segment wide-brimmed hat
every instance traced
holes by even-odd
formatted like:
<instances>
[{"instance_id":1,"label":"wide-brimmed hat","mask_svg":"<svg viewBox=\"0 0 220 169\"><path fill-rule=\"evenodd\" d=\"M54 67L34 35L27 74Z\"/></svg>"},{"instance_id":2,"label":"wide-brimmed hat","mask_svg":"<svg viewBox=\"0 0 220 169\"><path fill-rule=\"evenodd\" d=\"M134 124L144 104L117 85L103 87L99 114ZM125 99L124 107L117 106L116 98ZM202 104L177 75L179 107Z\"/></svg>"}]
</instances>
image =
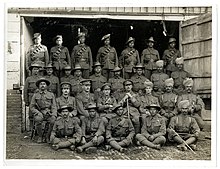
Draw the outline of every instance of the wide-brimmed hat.
<instances>
[{"instance_id":1,"label":"wide-brimmed hat","mask_svg":"<svg viewBox=\"0 0 220 169\"><path fill-rule=\"evenodd\" d=\"M86 34L84 32L80 32L77 37L79 40L79 38L84 36L85 38Z\"/></svg>"},{"instance_id":2,"label":"wide-brimmed hat","mask_svg":"<svg viewBox=\"0 0 220 169\"><path fill-rule=\"evenodd\" d=\"M65 106L60 106L62 107L57 110L60 114L62 111L62 110L67 109L68 109L69 112L72 112L73 110L74 109L70 106L64 105Z\"/></svg>"},{"instance_id":3,"label":"wide-brimmed hat","mask_svg":"<svg viewBox=\"0 0 220 169\"><path fill-rule=\"evenodd\" d=\"M90 82L91 84L92 80L90 79L83 79L79 82L81 83Z\"/></svg>"},{"instance_id":4,"label":"wide-brimmed hat","mask_svg":"<svg viewBox=\"0 0 220 169\"><path fill-rule=\"evenodd\" d=\"M49 63L49 64L44 67L47 68L53 68L54 69L56 67L51 64L53 63Z\"/></svg>"},{"instance_id":5,"label":"wide-brimmed hat","mask_svg":"<svg viewBox=\"0 0 220 169\"><path fill-rule=\"evenodd\" d=\"M155 43L156 42L153 37L149 37L151 38L147 39L147 42L151 42Z\"/></svg>"},{"instance_id":6,"label":"wide-brimmed hat","mask_svg":"<svg viewBox=\"0 0 220 169\"><path fill-rule=\"evenodd\" d=\"M135 41L135 38L131 37L129 37L129 38L125 44L127 44L132 41Z\"/></svg>"},{"instance_id":7,"label":"wide-brimmed hat","mask_svg":"<svg viewBox=\"0 0 220 169\"><path fill-rule=\"evenodd\" d=\"M160 105L156 104L151 104L145 107L148 108L148 109L152 107L157 108L159 111L161 109Z\"/></svg>"},{"instance_id":8,"label":"wide-brimmed hat","mask_svg":"<svg viewBox=\"0 0 220 169\"><path fill-rule=\"evenodd\" d=\"M95 68L95 67L99 66L103 67L103 65L99 62L95 62L93 66L91 67Z\"/></svg>"},{"instance_id":9,"label":"wide-brimmed hat","mask_svg":"<svg viewBox=\"0 0 220 169\"><path fill-rule=\"evenodd\" d=\"M97 109L97 105L94 103L90 103L86 108L86 110L93 109Z\"/></svg>"},{"instance_id":10,"label":"wide-brimmed hat","mask_svg":"<svg viewBox=\"0 0 220 169\"><path fill-rule=\"evenodd\" d=\"M34 33L32 40L33 38L33 40L39 37L41 37L41 34L39 33Z\"/></svg>"},{"instance_id":11,"label":"wide-brimmed hat","mask_svg":"<svg viewBox=\"0 0 220 169\"><path fill-rule=\"evenodd\" d=\"M170 38L168 43L176 42L176 39L174 38Z\"/></svg>"},{"instance_id":12,"label":"wide-brimmed hat","mask_svg":"<svg viewBox=\"0 0 220 169\"><path fill-rule=\"evenodd\" d=\"M113 105L112 111L116 111L119 107L123 107L123 105L121 104L117 104Z\"/></svg>"},{"instance_id":13,"label":"wide-brimmed hat","mask_svg":"<svg viewBox=\"0 0 220 169\"><path fill-rule=\"evenodd\" d=\"M110 71L114 72L121 71L122 69L120 67L116 66L113 70Z\"/></svg>"},{"instance_id":14,"label":"wide-brimmed hat","mask_svg":"<svg viewBox=\"0 0 220 169\"><path fill-rule=\"evenodd\" d=\"M48 87L50 85L50 81L46 79L43 77L41 78L40 79L36 81L36 86L39 87L39 85L41 82L45 82L47 85Z\"/></svg>"},{"instance_id":15,"label":"wide-brimmed hat","mask_svg":"<svg viewBox=\"0 0 220 169\"><path fill-rule=\"evenodd\" d=\"M103 41L108 38L110 38L111 34L106 34L108 35L104 35L101 40Z\"/></svg>"},{"instance_id":16,"label":"wide-brimmed hat","mask_svg":"<svg viewBox=\"0 0 220 169\"><path fill-rule=\"evenodd\" d=\"M35 63L31 64L31 66L29 68L29 70L32 70L33 67L42 68L42 66L41 65L37 63Z\"/></svg>"},{"instance_id":17,"label":"wide-brimmed hat","mask_svg":"<svg viewBox=\"0 0 220 169\"><path fill-rule=\"evenodd\" d=\"M81 66L79 65L81 64L76 64L74 68L73 67L73 71L78 70L83 70Z\"/></svg>"},{"instance_id":18,"label":"wide-brimmed hat","mask_svg":"<svg viewBox=\"0 0 220 169\"><path fill-rule=\"evenodd\" d=\"M71 66L67 65L62 69L65 70L71 70L72 69Z\"/></svg>"},{"instance_id":19,"label":"wide-brimmed hat","mask_svg":"<svg viewBox=\"0 0 220 169\"><path fill-rule=\"evenodd\" d=\"M55 40L60 39L62 40L63 39L62 35L56 35L53 39L53 41L57 41Z\"/></svg>"},{"instance_id":20,"label":"wide-brimmed hat","mask_svg":"<svg viewBox=\"0 0 220 169\"><path fill-rule=\"evenodd\" d=\"M137 65L133 67L136 69L141 68L142 69L146 68L142 65L144 64L139 63L141 64L137 64Z\"/></svg>"}]
</instances>

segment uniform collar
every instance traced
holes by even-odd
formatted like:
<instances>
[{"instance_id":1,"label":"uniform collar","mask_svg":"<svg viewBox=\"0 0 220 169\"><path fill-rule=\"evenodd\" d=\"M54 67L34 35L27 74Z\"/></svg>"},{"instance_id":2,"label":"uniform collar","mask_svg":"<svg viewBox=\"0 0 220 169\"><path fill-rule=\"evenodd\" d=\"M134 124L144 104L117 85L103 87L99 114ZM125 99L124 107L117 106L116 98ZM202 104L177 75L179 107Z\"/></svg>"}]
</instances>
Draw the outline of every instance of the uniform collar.
<instances>
[{"instance_id":1,"label":"uniform collar","mask_svg":"<svg viewBox=\"0 0 220 169\"><path fill-rule=\"evenodd\" d=\"M46 94L48 92L46 90L44 91L39 90L39 93L42 94Z\"/></svg>"}]
</instances>

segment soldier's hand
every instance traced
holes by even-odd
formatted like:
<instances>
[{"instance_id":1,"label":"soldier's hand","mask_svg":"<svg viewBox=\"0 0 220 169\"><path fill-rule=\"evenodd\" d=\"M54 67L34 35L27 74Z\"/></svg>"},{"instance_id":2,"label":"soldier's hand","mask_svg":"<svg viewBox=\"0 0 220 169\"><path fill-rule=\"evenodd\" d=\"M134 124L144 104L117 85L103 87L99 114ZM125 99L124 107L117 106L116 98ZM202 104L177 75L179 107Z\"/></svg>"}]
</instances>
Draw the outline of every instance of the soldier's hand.
<instances>
[{"instance_id":1,"label":"soldier's hand","mask_svg":"<svg viewBox=\"0 0 220 169\"><path fill-rule=\"evenodd\" d=\"M99 88L97 88L96 91L99 92L102 90Z\"/></svg>"},{"instance_id":2,"label":"soldier's hand","mask_svg":"<svg viewBox=\"0 0 220 169\"><path fill-rule=\"evenodd\" d=\"M148 141L153 141L154 140L154 136L152 135L151 136L150 135L148 139L150 140Z\"/></svg>"},{"instance_id":3,"label":"soldier's hand","mask_svg":"<svg viewBox=\"0 0 220 169\"><path fill-rule=\"evenodd\" d=\"M84 144L86 143L85 137L82 137L81 143Z\"/></svg>"},{"instance_id":4,"label":"soldier's hand","mask_svg":"<svg viewBox=\"0 0 220 169\"><path fill-rule=\"evenodd\" d=\"M98 137L96 135L92 140L93 143L96 144L98 140Z\"/></svg>"},{"instance_id":5,"label":"soldier's hand","mask_svg":"<svg viewBox=\"0 0 220 169\"><path fill-rule=\"evenodd\" d=\"M129 98L133 97L132 96L130 93L126 93L126 94L128 97Z\"/></svg>"},{"instance_id":6,"label":"soldier's hand","mask_svg":"<svg viewBox=\"0 0 220 169\"><path fill-rule=\"evenodd\" d=\"M79 138L81 137L76 137L76 143L79 143L81 139Z\"/></svg>"},{"instance_id":7,"label":"soldier's hand","mask_svg":"<svg viewBox=\"0 0 220 169\"><path fill-rule=\"evenodd\" d=\"M149 111L147 110L146 109L145 113L148 117L149 116L151 115Z\"/></svg>"}]
</instances>

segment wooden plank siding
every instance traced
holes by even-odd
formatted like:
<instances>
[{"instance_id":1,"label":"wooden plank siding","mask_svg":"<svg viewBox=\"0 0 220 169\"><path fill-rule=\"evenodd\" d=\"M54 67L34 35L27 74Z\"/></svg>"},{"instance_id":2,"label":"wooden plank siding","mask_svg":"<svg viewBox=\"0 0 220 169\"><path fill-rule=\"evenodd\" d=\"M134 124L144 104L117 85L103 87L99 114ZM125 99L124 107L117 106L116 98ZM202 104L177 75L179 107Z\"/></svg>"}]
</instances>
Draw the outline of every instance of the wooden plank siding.
<instances>
[{"instance_id":1,"label":"wooden plank siding","mask_svg":"<svg viewBox=\"0 0 220 169\"><path fill-rule=\"evenodd\" d=\"M198 90L203 98L210 97L211 97L211 80L212 74L211 70L212 60L212 15L210 14L206 14L199 17L186 21L182 22L181 28L182 30L182 37L181 35L182 43L182 54L185 60L184 65L185 70L189 72L194 80L194 86L195 90Z\"/></svg>"}]
</instances>

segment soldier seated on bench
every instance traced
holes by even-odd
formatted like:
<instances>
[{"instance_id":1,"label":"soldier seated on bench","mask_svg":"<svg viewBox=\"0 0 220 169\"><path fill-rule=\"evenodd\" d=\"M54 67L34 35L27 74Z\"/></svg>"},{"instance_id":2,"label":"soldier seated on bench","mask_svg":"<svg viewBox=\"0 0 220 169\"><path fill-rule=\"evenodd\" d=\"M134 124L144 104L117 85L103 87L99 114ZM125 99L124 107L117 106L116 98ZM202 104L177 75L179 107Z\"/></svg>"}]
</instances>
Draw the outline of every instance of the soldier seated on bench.
<instances>
[{"instance_id":1,"label":"soldier seated on bench","mask_svg":"<svg viewBox=\"0 0 220 169\"><path fill-rule=\"evenodd\" d=\"M104 137L103 135L105 131L105 127L104 123L102 119L99 115L97 111L97 107L95 103L91 103L87 108L89 115L89 117L85 117L82 121L82 135L83 135L81 144L85 144L77 148L77 152L81 153L84 149L87 153L96 152L97 148L100 144L104 142Z\"/></svg>"},{"instance_id":2,"label":"soldier seated on bench","mask_svg":"<svg viewBox=\"0 0 220 169\"><path fill-rule=\"evenodd\" d=\"M65 148L70 147L71 150L74 150L76 144L80 143L82 134L82 131L78 123L79 120L75 117L70 116L70 112L72 112L72 107L67 106L63 106L57 111L62 115L60 116L59 116L55 122L51 135L50 139L52 143L52 148L55 150L57 150L61 148Z\"/></svg>"},{"instance_id":3,"label":"soldier seated on bench","mask_svg":"<svg viewBox=\"0 0 220 169\"><path fill-rule=\"evenodd\" d=\"M34 94L31 101L30 105L30 109L34 116L34 121L36 126L36 130L38 135L38 139L37 142L40 143L44 141L42 139L43 135L42 126L42 122L46 120L47 121L49 122L49 127L48 132L46 138L46 140L49 144L49 140L52 129L57 116L57 111L55 97L53 93L48 91L47 92L47 88L50 84L50 82L44 78L40 78L37 82L36 80L36 85L39 89L39 91Z\"/></svg>"},{"instance_id":4,"label":"soldier seated on bench","mask_svg":"<svg viewBox=\"0 0 220 169\"><path fill-rule=\"evenodd\" d=\"M106 137L107 141L110 145L112 147L117 150L121 152L124 152L126 149L122 147L126 147L129 146L132 142L133 138L135 134L135 131L131 121L127 116L125 117L123 113L124 112L123 107L122 105L118 104L113 109L113 110L116 114L116 116L111 119L110 120L106 130Z\"/></svg>"}]
</instances>

